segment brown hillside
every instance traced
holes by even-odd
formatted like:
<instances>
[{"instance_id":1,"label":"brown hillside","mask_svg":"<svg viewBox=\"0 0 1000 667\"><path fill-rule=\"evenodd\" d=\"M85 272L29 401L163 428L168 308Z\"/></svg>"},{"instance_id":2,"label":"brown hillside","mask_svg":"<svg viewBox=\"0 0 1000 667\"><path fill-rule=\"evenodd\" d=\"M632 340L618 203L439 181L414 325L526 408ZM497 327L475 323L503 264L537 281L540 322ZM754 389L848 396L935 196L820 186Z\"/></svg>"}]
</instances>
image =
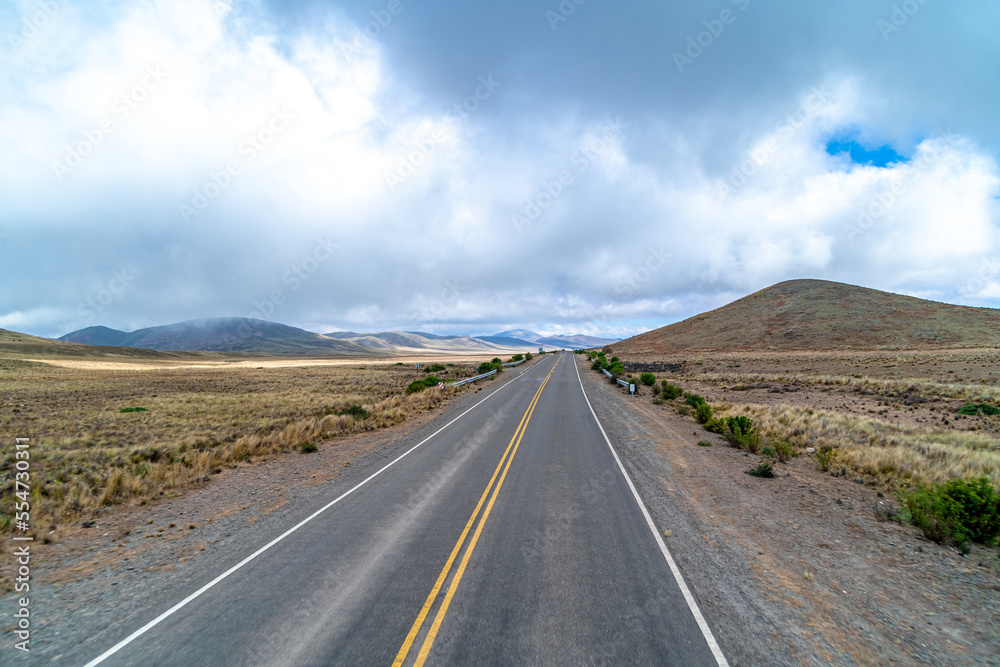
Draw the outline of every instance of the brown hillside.
<instances>
[{"instance_id":1,"label":"brown hillside","mask_svg":"<svg viewBox=\"0 0 1000 667\"><path fill-rule=\"evenodd\" d=\"M676 351L858 350L920 349L1000 347L1000 310L951 305L834 282L818 280L793 280L777 284L717 309L612 345L615 354L632 356L661 355Z\"/></svg>"},{"instance_id":2,"label":"brown hillside","mask_svg":"<svg viewBox=\"0 0 1000 667\"><path fill-rule=\"evenodd\" d=\"M220 356L207 353L191 352L162 352L144 349L100 346L96 346L53 340L7 330L0 328L0 358L16 359L33 358L100 359L157 359L166 360L214 358Z\"/></svg>"}]
</instances>

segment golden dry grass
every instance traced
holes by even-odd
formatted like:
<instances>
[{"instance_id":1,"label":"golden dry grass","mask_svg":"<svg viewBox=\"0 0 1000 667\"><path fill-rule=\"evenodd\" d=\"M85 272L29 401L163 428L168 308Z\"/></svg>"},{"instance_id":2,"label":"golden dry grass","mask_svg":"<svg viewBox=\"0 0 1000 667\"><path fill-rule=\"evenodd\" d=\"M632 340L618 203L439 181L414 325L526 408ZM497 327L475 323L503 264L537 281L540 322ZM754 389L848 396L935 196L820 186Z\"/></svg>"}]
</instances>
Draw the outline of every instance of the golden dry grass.
<instances>
[{"instance_id":1,"label":"golden dry grass","mask_svg":"<svg viewBox=\"0 0 1000 667\"><path fill-rule=\"evenodd\" d=\"M748 405L721 406L716 410L722 415L748 415L768 440L784 440L800 447L833 448L832 469L845 469L850 476L858 476L891 488L929 482L940 482L959 477L966 478L987 477L1000 490L1000 440L986 432L950 431L893 424L876 418L785 404L775 405Z\"/></svg>"},{"instance_id":2,"label":"golden dry grass","mask_svg":"<svg viewBox=\"0 0 1000 667\"><path fill-rule=\"evenodd\" d=\"M20 360L0 359L0 442L13 444L15 437L31 437L32 519L36 526L93 515L106 505L145 501L163 492L205 480L222 465L290 451L302 444L399 424L410 415L429 410L460 389L430 390L405 396L405 386L424 375L410 366L376 365L351 366L184 368L138 369L71 369ZM3 513L13 507L15 449L5 446L0 497ZM358 404L370 413L363 419L336 413ZM471 366L463 364L448 368L453 376L470 376ZM10 530L10 517L0 514L0 527ZM128 407L143 407L146 412L120 412Z\"/></svg>"},{"instance_id":3,"label":"golden dry grass","mask_svg":"<svg viewBox=\"0 0 1000 667\"><path fill-rule=\"evenodd\" d=\"M1000 387L983 380L976 383L948 383L920 378L904 378L894 379L869 377L860 374L853 376L794 373L707 373L697 377L701 381L722 384L740 385L759 382L776 382L842 386L865 393L879 394L889 397L912 396L927 399L957 399L972 402L1000 401Z\"/></svg>"}]
</instances>

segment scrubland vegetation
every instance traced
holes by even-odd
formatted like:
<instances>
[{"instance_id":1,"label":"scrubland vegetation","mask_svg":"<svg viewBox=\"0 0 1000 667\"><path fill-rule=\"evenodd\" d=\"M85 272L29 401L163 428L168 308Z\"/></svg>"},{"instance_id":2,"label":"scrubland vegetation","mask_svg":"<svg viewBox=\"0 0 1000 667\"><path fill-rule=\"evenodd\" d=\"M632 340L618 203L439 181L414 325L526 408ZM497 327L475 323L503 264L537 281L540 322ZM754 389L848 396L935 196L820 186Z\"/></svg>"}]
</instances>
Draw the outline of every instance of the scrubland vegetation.
<instances>
[{"instance_id":1,"label":"scrubland vegetation","mask_svg":"<svg viewBox=\"0 0 1000 667\"><path fill-rule=\"evenodd\" d=\"M32 519L37 528L96 514L104 507L125 502L145 502L190 484L202 482L225 466L289 451L313 452L318 443L345 435L393 426L413 415L436 407L457 389L406 392L412 381L439 381L414 369L392 366L317 366L282 368L192 368L153 370L74 370L39 363L7 359L0 366L0 440L13 443L15 437L31 437ZM0 506L5 513L14 506L14 449L9 447L0 467ZM449 369L466 378L474 369L468 365ZM0 513L0 529L10 530L11 516Z\"/></svg>"}]
</instances>

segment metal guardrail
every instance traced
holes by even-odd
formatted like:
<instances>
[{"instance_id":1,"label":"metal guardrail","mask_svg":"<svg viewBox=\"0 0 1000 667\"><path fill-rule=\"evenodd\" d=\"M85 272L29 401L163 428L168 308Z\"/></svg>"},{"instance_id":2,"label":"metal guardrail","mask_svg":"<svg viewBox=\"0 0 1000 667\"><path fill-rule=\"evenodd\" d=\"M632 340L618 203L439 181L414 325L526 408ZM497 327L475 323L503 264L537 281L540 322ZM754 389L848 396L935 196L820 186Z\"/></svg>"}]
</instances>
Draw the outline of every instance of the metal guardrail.
<instances>
[{"instance_id":1,"label":"metal guardrail","mask_svg":"<svg viewBox=\"0 0 1000 667\"><path fill-rule=\"evenodd\" d=\"M510 362L501 364L501 366L505 367L509 367L518 365L525 362L527 360L525 359L521 359L520 361L514 362Z\"/></svg>"},{"instance_id":2,"label":"metal guardrail","mask_svg":"<svg viewBox=\"0 0 1000 667\"><path fill-rule=\"evenodd\" d=\"M444 386L459 386L484 378L493 375L497 373L496 368L490 372L472 377L467 379L452 383L448 383Z\"/></svg>"},{"instance_id":3,"label":"metal guardrail","mask_svg":"<svg viewBox=\"0 0 1000 667\"><path fill-rule=\"evenodd\" d=\"M604 369L602 369L602 371L608 378L612 378L613 376L608 370Z\"/></svg>"},{"instance_id":4,"label":"metal guardrail","mask_svg":"<svg viewBox=\"0 0 1000 667\"><path fill-rule=\"evenodd\" d=\"M627 388L630 386L630 382L617 378L616 381L618 384Z\"/></svg>"}]
</instances>

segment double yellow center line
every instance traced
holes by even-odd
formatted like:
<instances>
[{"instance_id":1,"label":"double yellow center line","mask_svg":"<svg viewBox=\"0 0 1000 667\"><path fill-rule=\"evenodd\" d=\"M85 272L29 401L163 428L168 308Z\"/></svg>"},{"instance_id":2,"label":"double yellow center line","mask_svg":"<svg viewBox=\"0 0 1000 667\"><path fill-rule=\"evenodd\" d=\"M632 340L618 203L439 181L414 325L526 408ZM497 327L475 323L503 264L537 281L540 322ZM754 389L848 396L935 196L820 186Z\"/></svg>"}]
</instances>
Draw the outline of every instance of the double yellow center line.
<instances>
[{"instance_id":1,"label":"double yellow center line","mask_svg":"<svg viewBox=\"0 0 1000 667\"><path fill-rule=\"evenodd\" d=\"M558 362L558 359L539 387L480 499L444 566L440 574L406 638L393 663L393 667L402 666L441 590L448 577L454 563L492 488L492 494L458 567L442 602L426 635L414 663L415 667L419 667L424 664L471 556L503 483L535 407Z\"/></svg>"}]
</instances>

